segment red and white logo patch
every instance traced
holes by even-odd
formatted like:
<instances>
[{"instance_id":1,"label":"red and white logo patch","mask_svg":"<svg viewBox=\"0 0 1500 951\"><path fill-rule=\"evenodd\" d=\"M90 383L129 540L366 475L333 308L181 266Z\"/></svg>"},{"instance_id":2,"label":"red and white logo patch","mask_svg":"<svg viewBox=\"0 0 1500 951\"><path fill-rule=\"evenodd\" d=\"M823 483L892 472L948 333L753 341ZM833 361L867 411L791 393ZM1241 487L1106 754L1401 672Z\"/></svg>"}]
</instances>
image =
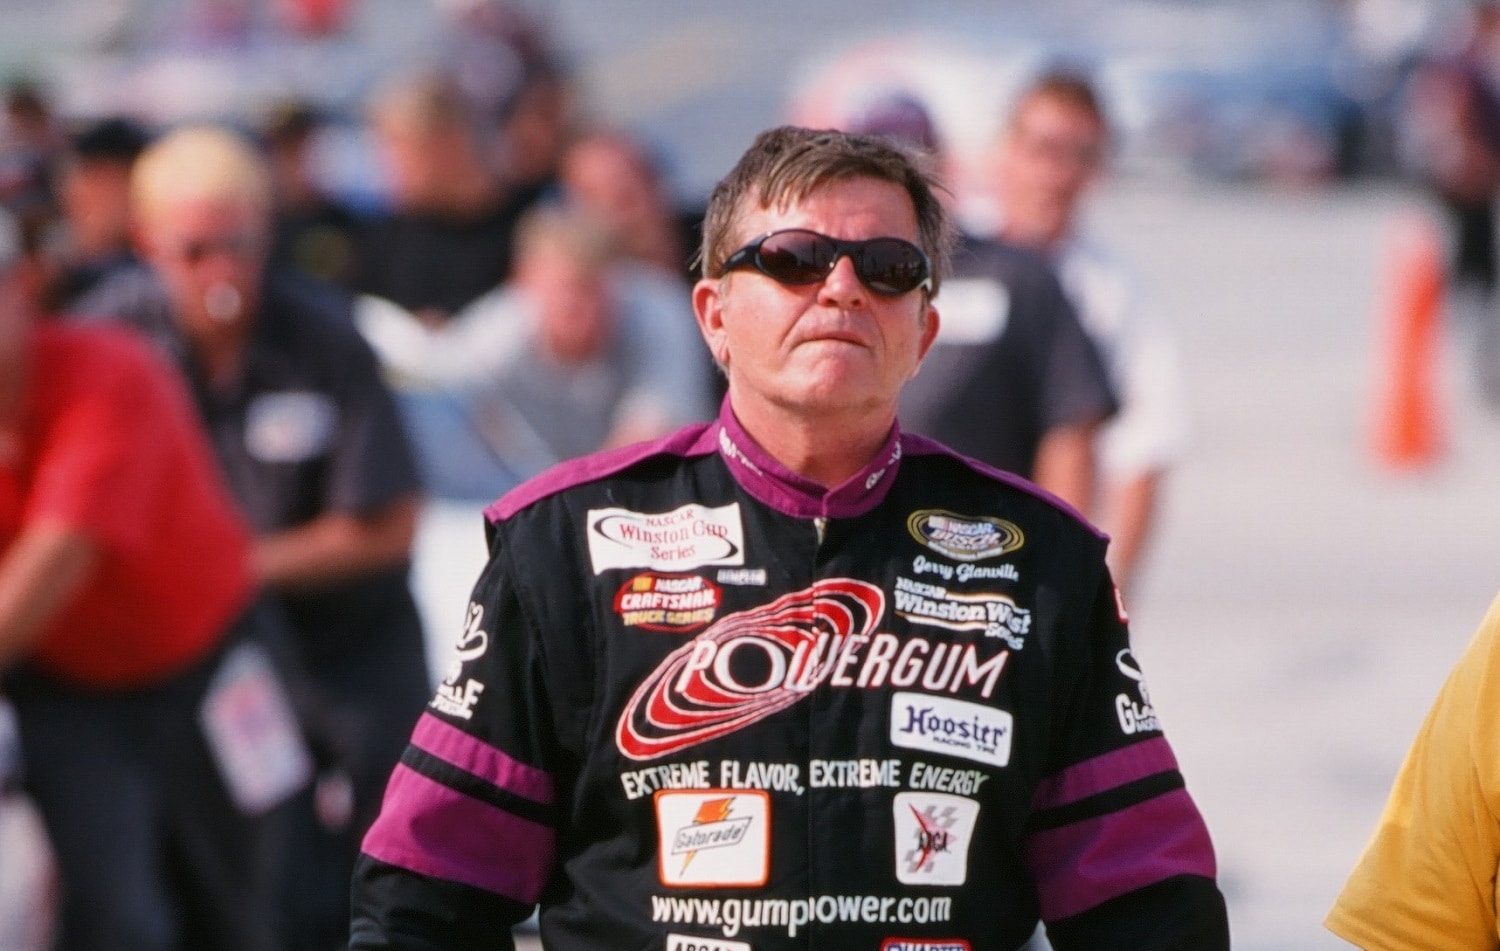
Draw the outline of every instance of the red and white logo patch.
<instances>
[{"instance_id":1,"label":"red and white logo patch","mask_svg":"<svg viewBox=\"0 0 1500 951\"><path fill-rule=\"evenodd\" d=\"M724 617L671 654L639 686L627 704L617 725L617 744L623 755L635 760L655 759L734 732L800 701L834 672L851 637L867 642L884 612L885 598L880 588L853 579L827 579L763 606Z\"/></svg>"},{"instance_id":2,"label":"red and white logo patch","mask_svg":"<svg viewBox=\"0 0 1500 951\"><path fill-rule=\"evenodd\" d=\"M713 620L721 602L721 588L709 579L689 574L664 574L649 572L634 576L620 588L614 599L614 608L625 625L656 631L678 632L704 626Z\"/></svg>"}]
</instances>

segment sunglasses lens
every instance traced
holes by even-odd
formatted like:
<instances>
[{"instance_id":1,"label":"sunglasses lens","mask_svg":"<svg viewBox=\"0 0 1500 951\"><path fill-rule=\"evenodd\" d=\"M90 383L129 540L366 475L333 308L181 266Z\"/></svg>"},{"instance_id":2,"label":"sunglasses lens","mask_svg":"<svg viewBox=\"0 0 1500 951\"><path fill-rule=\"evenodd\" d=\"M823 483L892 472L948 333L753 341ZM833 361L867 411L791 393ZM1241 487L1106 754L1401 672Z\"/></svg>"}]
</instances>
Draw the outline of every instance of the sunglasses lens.
<instances>
[{"instance_id":1,"label":"sunglasses lens","mask_svg":"<svg viewBox=\"0 0 1500 951\"><path fill-rule=\"evenodd\" d=\"M928 276L928 268L925 258L917 247L902 239L873 239L866 243L856 261L859 278L872 290L880 294L897 295L907 293L920 285Z\"/></svg>"},{"instance_id":2,"label":"sunglasses lens","mask_svg":"<svg viewBox=\"0 0 1500 951\"><path fill-rule=\"evenodd\" d=\"M805 285L817 283L827 278L839 256L848 255L861 282L871 290L884 296L900 296L920 286L930 278L930 268L924 253L915 245L900 238L877 238L860 241L839 241L813 231L793 229L773 233L737 251L726 260L726 269L750 264L776 281L788 285Z\"/></svg>"},{"instance_id":3,"label":"sunglasses lens","mask_svg":"<svg viewBox=\"0 0 1500 951\"><path fill-rule=\"evenodd\" d=\"M758 254L758 266L769 276L785 284L800 285L815 283L823 279L831 268L836 248L832 242L823 236L810 232L788 231L771 235L761 242Z\"/></svg>"}]
</instances>

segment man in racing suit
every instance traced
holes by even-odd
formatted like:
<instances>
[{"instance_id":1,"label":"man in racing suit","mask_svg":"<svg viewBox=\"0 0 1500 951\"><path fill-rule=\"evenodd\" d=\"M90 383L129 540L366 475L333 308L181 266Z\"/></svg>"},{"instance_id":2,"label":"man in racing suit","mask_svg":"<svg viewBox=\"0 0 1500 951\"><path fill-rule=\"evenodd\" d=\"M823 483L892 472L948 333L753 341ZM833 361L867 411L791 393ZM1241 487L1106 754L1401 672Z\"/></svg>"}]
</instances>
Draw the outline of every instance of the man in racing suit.
<instances>
[{"instance_id":1,"label":"man in racing suit","mask_svg":"<svg viewBox=\"0 0 1500 951\"><path fill-rule=\"evenodd\" d=\"M1226 949L1229 941L1210 840L1156 719L1104 561L1105 541L1069 509L1023 481L962 458L895 425L896 396L935 337L938 315L930 300L946 260L947 224L927 182L906 154L882 140L782 127L763 134L714 194L705 226L705 278L693 291L701 329L730 386L720 418L659 441L569 463L518 488L487 510L490 551L453 663L393 777L355 875L352 949L500 948L537 903L545 947L739 951L810 948L922 951L1020 948L1043 919L1057 949Z\"/></svg>"}]
</instances>

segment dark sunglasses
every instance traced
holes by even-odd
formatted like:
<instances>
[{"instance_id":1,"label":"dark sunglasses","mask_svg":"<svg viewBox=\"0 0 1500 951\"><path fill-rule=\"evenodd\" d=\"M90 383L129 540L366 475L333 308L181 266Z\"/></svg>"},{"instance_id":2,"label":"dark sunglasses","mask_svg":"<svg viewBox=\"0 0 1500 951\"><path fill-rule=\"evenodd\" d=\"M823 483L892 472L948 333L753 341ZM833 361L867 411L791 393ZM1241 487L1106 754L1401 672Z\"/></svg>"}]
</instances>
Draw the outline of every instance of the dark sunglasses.
<instances>
[{"instance_id":1,"label":"dark sunglasses","mask_svg":"<svg viewBox=\"0 0 1500 951\"><path fill-rule=\"evenodd\" d=\"M880 237L862 240L840 240L810 230L788 229L763 235L731 254L724 263L724 272L749 266L785 285L809 285L825 280L841 257L849 258L860 281L874 293L884 296L900 296L918 288L931 292L932 286L931 265L923 251L909 241L892 237Z\"/></svg>"}]
</instances>

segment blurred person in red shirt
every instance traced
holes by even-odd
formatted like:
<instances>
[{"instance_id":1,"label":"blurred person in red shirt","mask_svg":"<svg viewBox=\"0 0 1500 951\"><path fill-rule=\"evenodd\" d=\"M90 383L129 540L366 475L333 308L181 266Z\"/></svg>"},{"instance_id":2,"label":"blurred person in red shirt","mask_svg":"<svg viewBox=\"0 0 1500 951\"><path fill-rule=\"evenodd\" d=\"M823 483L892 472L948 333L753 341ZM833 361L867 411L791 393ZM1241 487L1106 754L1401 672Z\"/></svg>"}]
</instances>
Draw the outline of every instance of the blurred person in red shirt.
<instances>
[{"instance_id":1,"label":"blurred person in red shirt","mask_svg":"<svg viewBox=\"0 0 1500 951\"><path fill-rule=\"evenodd\" d=\"M266 642L276 640L274 621L256 602L249 533L237 513L178 377L146 347L124 330L35 323L14 227L0 220L0 685L16 711L25 783L44 820L60 869L59 950L157 951L204 948L258 951L272 947L271 907L278 808L309 777L309 760Z\"/></svg>"}]
</instances>

